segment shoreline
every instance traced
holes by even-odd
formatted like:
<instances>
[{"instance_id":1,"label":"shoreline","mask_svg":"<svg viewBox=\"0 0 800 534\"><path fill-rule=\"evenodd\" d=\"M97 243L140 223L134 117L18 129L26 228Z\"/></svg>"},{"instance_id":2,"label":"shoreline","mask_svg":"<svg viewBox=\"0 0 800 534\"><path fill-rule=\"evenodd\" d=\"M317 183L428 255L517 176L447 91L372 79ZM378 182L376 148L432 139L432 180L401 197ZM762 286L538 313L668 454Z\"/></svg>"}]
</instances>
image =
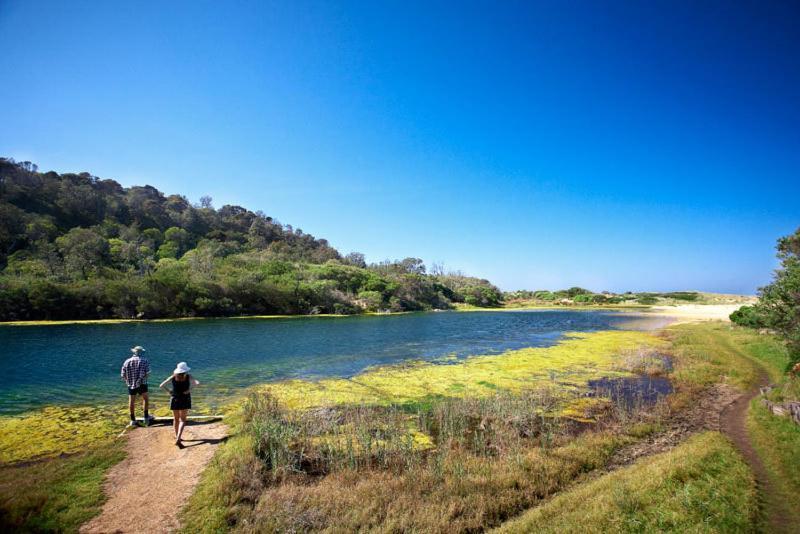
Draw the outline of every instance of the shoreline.
<instances>
[{"instance_id":1,"label":"shoreline","mask_svg":"<svg viewBox=\"0 0 800 534\"><path fill-rule=\"evenodd\" d=\"M384 317L421 313L456 312L460 313L483 312L548 311L558 310L567 311L608 311L637 312L675 318L679 323L694 320L719 320L728 321L728 315L745 304L706 304L664 305L643 305L631 304L629 305L536 305L516 307L500 307L486 308L461 306L448 310L434 310L391 312L386 313L368 312L357 314L304 314L282 315L255 315L200 317L184 317L145 319L78 319L56 320L29 320L0 322L0 327L9 326L47 326L70 325L93 325L139 323L146 324L185 321L217 320L224 319L247 320L319 318L341 318L371 316Z\"/></svg>"}]
</instances>

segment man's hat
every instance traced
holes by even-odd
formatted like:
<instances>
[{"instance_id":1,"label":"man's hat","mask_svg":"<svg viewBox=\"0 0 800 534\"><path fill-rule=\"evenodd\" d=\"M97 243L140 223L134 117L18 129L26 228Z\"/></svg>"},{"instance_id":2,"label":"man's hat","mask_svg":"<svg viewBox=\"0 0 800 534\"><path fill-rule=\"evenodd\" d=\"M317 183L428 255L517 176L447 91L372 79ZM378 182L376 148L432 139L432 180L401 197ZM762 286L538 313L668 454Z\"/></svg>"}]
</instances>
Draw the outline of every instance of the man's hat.
<instances>
[{"instance_id":1,"label":"man's hat","mask_svg":"<svg viewBox=\"0 0 800 534\"><path fill-rule=\"evenodd\" d=\"M145 350L143 347L139 346L134 346L136 347L131 348L131 351L135 353L141 352L145 352Z\"/></svg>"}]
</instances>

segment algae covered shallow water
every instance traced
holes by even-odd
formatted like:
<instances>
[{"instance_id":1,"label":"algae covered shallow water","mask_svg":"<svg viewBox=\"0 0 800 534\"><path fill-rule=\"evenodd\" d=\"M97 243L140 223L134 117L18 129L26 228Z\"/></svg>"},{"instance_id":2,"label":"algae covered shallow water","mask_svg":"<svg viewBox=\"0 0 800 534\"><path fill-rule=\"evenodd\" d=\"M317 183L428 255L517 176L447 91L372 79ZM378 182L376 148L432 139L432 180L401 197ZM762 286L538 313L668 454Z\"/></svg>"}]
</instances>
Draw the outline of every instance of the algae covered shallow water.
<instances>
[{"instance_id":1,"label":"algae covered shallow water","mask_svg":"<svg viewBox=\"0 0 800 534\"><path fill-rule=\"evenodd\" d=\"M144 345L152 364L151 389L174 368L175 362L187 360L205 386L194 393L199 405L212 410L232 394L252 384L292 378L352 377L370 366L393 364L408 360L434 360L449 356L495 354L512 349L552 346L567 333L627 329L647 330L662 326L665 320L609 311L546 311L424 313L389 316L265 319L214 319L190 321L29 326L0 326L0 374L4 377L0 390L0 414L10 415L48 405L103 404L114 401L124 402L125 390L119 378L119 367L133 345Z\"/></svg>"}]
</instances>

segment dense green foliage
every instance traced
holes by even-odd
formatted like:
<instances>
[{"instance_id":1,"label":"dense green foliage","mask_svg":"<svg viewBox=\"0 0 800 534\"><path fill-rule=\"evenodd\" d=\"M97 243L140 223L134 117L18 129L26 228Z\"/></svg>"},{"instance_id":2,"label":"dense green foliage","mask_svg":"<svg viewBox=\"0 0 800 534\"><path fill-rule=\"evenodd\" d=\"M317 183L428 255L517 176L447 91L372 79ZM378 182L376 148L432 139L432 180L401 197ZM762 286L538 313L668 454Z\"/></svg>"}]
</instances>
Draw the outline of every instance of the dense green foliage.
<instances>
[{"instance_id":1,"label":"dense green foliage","mask_svg":"<svg viewBox=\"0 0 800 534\"><path fill-rule=\"evenodd\" d=\"M777 256L781 263L780 268L776 270L773 281L759 290L759 304L738 310L731 315L732 321L743 326L771 328L781 333L787 340L791 358L790 366L800 361L800 228L793 234L779 239L777 247Z\"/></svg>"},{"instance_id":2,"label":"dense green foliage","mask_svg":"<svg viewBox=\"0 0 800 534\"><path fill-rule=\"evenodd\" d=\"M461 275L427 274L424 263L417 258L367 265L362 254L342 255L327 242L259 213L229 204L215 210L207 196L196 206L180 195L165 195L151 186L124 188L114 180L100 179L87 173L75 174L39 173L33 164L0 159L0 320L143 318L261 314L357 313L363 311L401 311L451 307L454 301L480 306L497 306L503 294L487 281Z\"/></svg>"}]
</instances>

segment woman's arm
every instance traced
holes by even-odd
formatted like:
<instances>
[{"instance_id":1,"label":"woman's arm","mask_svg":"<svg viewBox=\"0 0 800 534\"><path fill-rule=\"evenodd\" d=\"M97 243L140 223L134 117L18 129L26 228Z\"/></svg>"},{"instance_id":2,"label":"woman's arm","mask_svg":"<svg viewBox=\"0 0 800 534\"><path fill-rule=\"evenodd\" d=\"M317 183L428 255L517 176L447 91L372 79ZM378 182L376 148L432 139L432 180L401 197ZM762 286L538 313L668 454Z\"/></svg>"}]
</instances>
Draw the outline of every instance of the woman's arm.
<instances>
[{"instance_id":1,"label":"woman's arm","mask_svg":"<svg viewBox=\"0 0 800 534\"><path fill-rule=\"evenodd\" d=\"M200 385L200 382L194 378L194 377L190 375L190 381L191 381L193 385L198 386Z\"/></svg>"},{"instance_id":2,"label":"woman's arm","mask_svg":"<svg viewBox=\"0 0 800 534\"><path fill-rule=\"evenodd\" d=\"M172 375L169 376L158 386L171 394L171 391L168 389L164 387L167 383L171 381L173 377Z\"/></svg>"}]
</instances>

